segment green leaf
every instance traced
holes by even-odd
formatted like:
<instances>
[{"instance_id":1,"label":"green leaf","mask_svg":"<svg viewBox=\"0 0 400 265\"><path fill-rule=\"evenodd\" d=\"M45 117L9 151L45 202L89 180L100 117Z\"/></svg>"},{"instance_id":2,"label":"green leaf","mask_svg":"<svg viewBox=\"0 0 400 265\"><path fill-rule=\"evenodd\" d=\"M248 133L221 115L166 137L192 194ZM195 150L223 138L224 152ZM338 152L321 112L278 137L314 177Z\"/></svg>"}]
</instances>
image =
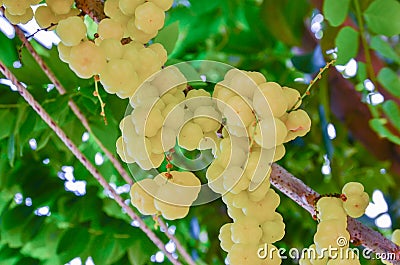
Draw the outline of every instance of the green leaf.
<instances>
[{"instance_id":1,"label":"green leaf","mask_svg":"<svg viewBox=\"0 0 400 265\"><path fill-rule=\"evenodd\" d=\"M358 51L359 41L359 33L355 30L353 28L346 26L348 27L343 27L339 32L335 40L335 44L338 50L337 55L337 59L336 64L339 65L345 65L352 58L356 57Z\"/></svg>"},{"instance_id":2,"label":"green leaf","mask_svg":"<svg viewBox=\"0 0 400 265\"><path fill-rule=\"evenodd\" d=\"M15 249L11 248L6 245L4 245L4 246L0 248L0 260L2 263L3 264L13 264L19 260L20 256L18 255L19 253L17 249Z\"/></svg>"},{"instance_id":3,"label":"green leaf","mask_svg":"<svg viewBox=\"0 0 400 265\"><path fill-rule=\"evenodd\" d=\"M323 6L323 11L325 18L329 21L330 25L336 27L342 24L345 20L347 16L349 8L350 2L350 0L325 0Z\"/></svg>"},{"instance_id":4,"label":"green leaf","mask_svg":"<svg viewBox=\"0 0 400 265\"><path fill-rule=\"evenodd\" d=\"M42 265L65 265L61 263L60 262L57 255L54 255L52 256L45 261Z\"/></svg>"},{"instance_id":5,"label":"green leaf","mask_svg":"<svg viewBox=\"0 0 400 265\"><path fill-rule=\"evenodd\" d=\"M357 78L358 82L363 83L367 78L367 68L365 63L361 62L357 62L358 67L357 68Z\"/></svg>"},{"instance_id":6,"label":"green leaf","mask_svg":"<svg viewBox=\"0 0 400 265\"><path fill-rule=\"evenodd\" d=\"M302 72L309 73L313 73L318 72L320 68L324 67L325 63L321 64L319 58L318 59L319 54L315 51L311 52L297 55L294 55L291 59L291 60L293 64L296 69Z\"/></svg>"},{"instance_id":7,"label":"green leaf","mask_svg":"<svg viewBox=\"0 0 400 265\"><path fill-rule=\"evenodd\" d=\"M217 1L211 0L203 0L201 1L191 1L190 3L193 10L196 10L197 15L198 14L202 14L211 12L216 11L216 9L220 8L220 6Z\"/></svg>"},{"instance_id":8,"label":"green leaf","mask_svg":"<svg viewBox=\"0 0 400 265\"><path fill-rule=\"evenodd\" d=\"M394 143L400 145L400 137L396 136L384 125L388 122L384 119L375 118L370 120L370 125L372 129L378 133L380 137L385 138Z\"/></svg>"},{"instance_id":9,"label":"green leaf","mask_svg":"<svg viewBox=\"0 0 400 265\"><path fill-rule=\"evenodd\" d=\"M57 96L57 100L50 100L46 102L45 101L42 105L50 116L51 116L54 121L60 125L64 125L63 124L66 118L70 113L70 108L69 110L68 103L69 98L67 95L59 96L61 95ZM48 128L46 124L46 129Z\"/></svg>"},{"instance_id":10,"label":"green leaf","mask_svg":"<svg viewBox=\"0 0 400 265\"><path fill-rule=\"evenodd\" d=\"M14 127L15 116L14 112L9 109L0 109L0 122L1 126L0 135L0 140L1 140L9 136L12 131L12 130Z\"/></svg>"},{"instance_id":11,"label":"green leaf","mask_svg":"<svg viewBox=\"0 0 400 265\"><path fill-rule=\"evenodd\" d=\"M355 87L356 90L360 92L365 91L365 88L363 83L357 83Z\"/></svg>"},{"instance_id":12,"label":"green leaf","mask_svg":"<svg viewBox=\"0 0 400 265\"><path fill-rule=\"evenodd\" d=\"M56 252L57 245L59 241L63 231L58 228L55 221L52 223L47 223L42 227L37 235L30 241L25 244L21 249L21 253L27 256L44 260L45 259L49 259L53 257L57 257ZM59 264L58 263L51 263L53 264Z\"/></svg>"},{"instance_id":13,"label":"green leaf","mask_svg":"<svg viewBox=\"0 0 400 265\"><path fill-rule=\"evenodd\" d=\"M378 81L383 85L385 89L393 95L397 97L400 97L400 79L396 73L394 71L389 68L386 67L382 69L381 70L378 75Z\"/></svg>"},{"instance_id":14,"label":"green leaf","mask_svg":"<svg viewBox=\"0 0 400 265\"><path fill-rule=\"evenodd\" d=\"M8 67L12 67L14 62L18 60L18 55L17 50L15 47L15 43L14 45L13 40L10 40L1 30L0 33L0 44L1 50L0 57L0 61L4 62L4 64Z\"/></svg>"},{"instance_id":15,"label":"green leaf","mask_svg":"<svg viewBox=\"0 0 400 265\"><path fill-rule=\"evenodd\" d=\"M111 257L113 253L116 246L116 244L115 240L112 236L107 234L103 234L93 238L93 240L91 244L91 250L90 252L92 257L95 264L108 264L108 262L107 262Z\"/></svg>"},{"instance_id":16,"label":"green leaf","mask_svg":"<svg viewBox=\"0 0 400 265\"><path fill-rule=\"evenodd\" d=\"M25 121L27 117L28 112L26 110L28 107L28 105L22 104L20 106L19 104L18 113L14 129L14 134L18 134L18 133ZM28 110L31 111L31 109Z\"/></svg>"},{"instance_id":17,"label":"green leaf","mask_svg":"<svg viewBox=\"0 0 400 265\"><path fill-rule=\"evenodd\" d=\"M383 56L400 64L400 57L393 48L389 45L387 41L383 40L380 36L375 36L371 38L370 46L371 48L377 51Z\"/></svg>"},{"instance_id":18,"label":"green leaf","mask_svg":"<svg viewBox=\"0 0 400 265\"><path fill-rule=\"evenodd\" d=\"M91 89L83 88L85 89L81 89L77 92L76 93L76 97L84 97L88 99L95 104L99 103L98 102L98 98L93 94L95 90Z\"/></svg>"},{"instance_id":19,"label":"green leaf","mask_svg":"<svg viewBox=\"0 0 400 265\"><path fill-rule=\"evenodd\" d=\"M364 16L369 29L375 33L384 35L388 36L392 36L400 34L400 21L399 17L400 11L400 3L395 0L376 0L372 2L364 13Z\"/></svg>"},{"instance_id":20,"label":"green leaf","mask_svg":"<svg viewBox=\"0 0 400 265\"><path fill-rule=\"evenodd\" d=\"M52 134L53 133L49 130L46 130L42 133L41 133L39 138L37 139L36 140L37 144L37 148L36 151L38 151L44 148L47 144Z\"/></svg>"},{"instance_id":21,"label":"green leaf","mask_svg":"<svg viewBox=\"0 0 400 265\"><path fill-rule=\"evenodd\" d=\"M108 119L108 125L105 125L99 114L99 119L91 121L90 120L90 125L92 129L93 132L98 139L102 139L102 141L105 147L112 152L117 149L116 148L116 141L119 136L120 133L118 127L119 129L117 122L113 119Z\"/></svg>"},{"instance_id":22,"label":"green leaf","mask_svg":"<svg viewBox=\"0 0 400 265\"><path fill-rule=\"evenodd\" d=\"M109 200L103 200L103 205L102 209L108 216L124 220L127 220L127 215L123 212L121 208L115 201Z\"/></svg>"},{"instance_id":23,"label":"green leaf","mask_svg":"<svg viewBox=\"0 0 400 265\"><path fill-rule=\"evenodd\" d=\"M75 227L66 231L61 238L57 247L56 253L60 255L61 262L67 262L76 257L80 255L86 248L90 240L90 235L87 229L79 227Z\"/></svg>"},{"instance_id":24,"label":"green leaf","mask_svg":"<svg viewBox=\"0 0 400 265\"><path fill-rule=\"evenodd\" d=\"M32 216L32 218L26 223L24 231L21 235L21 238L23 242L28 242L38 234L39 232L43 227L45 221L45 217L39 216Z\"/></svg>"},{"instance_id":25,"label":"green leaf","mask_svg":"<svg viewBox=\"0 0 400 265\"><path fill-rule=\"evenodd\" d=\"M400 107L392 100L387 100L382 104L382 108L385 114L393 125L394 125L396 129L400 131Z\"/></svg>"},{"instance_id":26,"label":"green leaf","mask_svg":"<svg viewBox=\"0 0 400 265\"><path fill-rule=\"evenodd\" d=\"M149 258L152 252L150 251L155 251L155 246L149 240L145 240L141 241L142 240L137 240L128 250L128 254L129 260L132 265L145 265L149 263Z\"/></svg>"},{"instance_id":27,"label":"green leaf","mask_svg":"<svg viewBox=\"0 0 400 265\"><path fill-rule=\"evenodd\" d=\"M187 54L187 50L189 50L205 42L206 38L203 36L212 36L218 34L219 30L223 23L223 17L218 13L210 13L199 15L195 15L191 12L187 13L189 14L181 13L180 14L184 15L183 20L176 17L174 21L179 21L179 27L180 35L173 52L170 56L174 58ZM204 59L201 54L196 58L200 58ZM209 21L209 23L202 23L205 21Z\"/></svg>"},{"instance_id":28,"label":"green leaf","mask_svg":"<svg viewBox=\"0 0 400 265\"><path fill-rule=\"evenodd\" d=\"M22 233L24 233L25 225L29 220L32 215L32 209L24 205L20 205L5 212L1 217L1 243L8 243L10 247L20 247L25 244L22 240Z\"/></svg>"},{"instance_id":29,"label":"green leaf","mask_svg":"<svg viewBox=\"0 0 400 265\"><path fill-rule=\"evenodd\" d=\"M9 207L9 206L12 202L14 197L12 192L8 191L4 189L3 188L3 180L4 179L0 178L0 191L1 189L0 196L0 213L3 212L4 209ZM2 174L1 170L0 172L0 176ZM1 167L1 163L0 165Z\"/></svg>"},{"instance_id":30,"label":"green leaf","mask_svg":"<svg viewBox=\"0 0 400 265\"><path fill-rule=\"evenodd\" d=\"M177 21L165 27L161 30L159 32L157 36L154 41L163 45L166 50L168 54L172 54L179 36L179 21Z\"/></svg>"},{"instance_id":31,"label":"green leaf","mask_svg":"<svg viewBox=\"0 0 400 265\"><path fill-rule=\"evenodd\" d=\"M23 257L23 258L19 260L19 261L14 264L15 265L39 265L40 263L40 261L39 260L28 257Z\"/></svg>"},{"instance_id":32,"label":"green leaf","mask_svg":"<svg viewBox=\"0 0 400 265\"><path fill-rule=\"evenodd\" d=\"M114 237L112 240L115 242L112 253L106 261L105 263L108 264L113 264L123 257L125 255L126 251L126 247L122 244L121 245L121 241L129 241L129 239L118 239Z\"/></svg>"},{"instance_id":33,"label":"green leaf","mask_svg":"<svg viewBox=\"0 0 400 265\"><path fill-rule=\"evenodd\" d=\"M12 135L10 135L8 142L7 154L9 162L9 164L12 168L14 166L15 154L15 137L12 133Z\"/></svg>"},{"instance_id":34,"label":"green leaf","mask_svg":"<svg viewBox=\"0 0 400 265\"><path fill-rule=\"evenodd\" d=\"M29 139L33 137L34 129L38 116L36 112L32 111L32 109L27 109L25 108L26 115L26 119L20 124L18 129L19 139L19 147L22 151L23 146L27 144Z\"/></svg>"},{"instance_id":35,"label":"green leaf","mask_svg":"<svg viewBox=\"0 0 400 265\"><path fill-rule=\"evenodd\" d=\"M19 81L24 83L28 85L33 85L42 86L42 85L51 83L47 76L43 72L38 64L29 52L25 49L23 49L21 53L22 67L17 69L13 69L13 72Z\"/></svg>"},{"instance_id":36,"label":"green leaf","mask_svg":"<svg viewBox=\"0 0 400 265\"><path fill-rule=\"evenodd\" d=\"M299 45L301 42L301 37L305 29L306 28L302 27L304 19L308 15L310 5L309 5L308 1L300 0L294 1L284 0L280 1L268 0L264 0L261 9L261 19L265 24L266 28L270 31L273 36L286 44L291 45Z\"/></svg>"}]
</instances>

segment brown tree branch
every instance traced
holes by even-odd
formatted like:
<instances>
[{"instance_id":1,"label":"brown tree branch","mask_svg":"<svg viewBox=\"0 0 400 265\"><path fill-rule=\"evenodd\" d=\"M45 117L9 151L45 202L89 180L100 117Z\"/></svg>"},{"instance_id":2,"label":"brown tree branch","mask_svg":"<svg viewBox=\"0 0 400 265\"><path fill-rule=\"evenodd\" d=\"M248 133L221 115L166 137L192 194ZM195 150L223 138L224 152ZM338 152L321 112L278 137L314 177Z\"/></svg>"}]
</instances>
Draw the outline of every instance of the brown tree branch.
<instances>
[{"instance_id":1,"label":"brown tree branch","mask_svg":"<svg viewBox=\"0 0 400 265\"><path fill-rule=\"evenodd\" d=\"M185 260L189 265L196 265L192 258L186 251L180 243L176 238L176 237L168 232L168 227L165 223L160 217L155 217L158 219L156 219L160 226L161 230L164 230L164 232L170 240L174 242L179 253L181 253L181 254ZM176 243L177 241L178 243L178 244Z\"/></svg>"},{"instance_id":2,"label":"brown tree branch","mask_svg":"<svg viewBox=\"0 0 400 265\"><path fill-rule=\"evenodd\" d=\"M76 7L86 14L90 16L94 21L98 23L99 22L103 19L107 17L106 16L104 12L104 1L98 0L75 0Z\"/></svg>"},{"instance_id":3,"label":"brown tree branch","mask_svg":"<svg viewBox=\"0 0 400 265\"><path fill-rule=\"evenodd\" d=\"M295 177L282 167L276 164L272 164L272 171L270 179L271 184L306 210L313 216L316 214L313 201L321 195L306 185L299 179ZM348 217L348 226L347 228L351 236L351 241L360 243L365 247L376 253L382 254L383 253L394 253L396 256L396 260L390 261L395 265L400 265L400 246L398 246L378 232L371 229L355 219Z\"/></svg>"},{"instance_id":4,"label":"brown tree branch","mask_svg":"<svg viewBox=\"0 0 400 265\"><path fill-rule=\"evenodd\" d=\"M33 97L28 91L18 80L6 66L0 60L0 72L15 85L19 93L25 100L37 113L42 119L56 134L59 138L85 167L104 189L109 191L115 200L126 212L131 219L136 221L139 223L139 227L160 250L163 251L172 264L176 265L180 265L180 262L173 258L172 254L165 250L165 246L161 240L156 235L133 210L129 206L125 204L123 199L109 184L106 180L96 168L67 136L65 133L56 123L37 101Z\"/></svg>"}]
</instances>

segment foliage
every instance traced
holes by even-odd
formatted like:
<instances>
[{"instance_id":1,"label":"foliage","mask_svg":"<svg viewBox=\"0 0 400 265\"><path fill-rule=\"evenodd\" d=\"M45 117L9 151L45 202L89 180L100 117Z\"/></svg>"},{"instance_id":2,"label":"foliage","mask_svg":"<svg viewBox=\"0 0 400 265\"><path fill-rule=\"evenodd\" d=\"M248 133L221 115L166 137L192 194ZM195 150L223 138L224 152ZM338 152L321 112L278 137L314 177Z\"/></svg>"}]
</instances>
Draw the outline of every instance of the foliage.
<instances>
[{"instance_id":1,"label":"foliage","mask_svg":"<svg viewBox=\"0 0 400 265\"><path fill-rule=\"evenodd\" d=\"M338 192L345 182L355 180L362 182L370 195L376 189L382 190L391 204L389 211L394 227L399 227L399 172L391 164L399 166L399 149L394 146L400 143L400 84L398 75L400 59L398 41L400 26L398 18L400 3L394 0L316 1L197 0L185 1L177 0L167 16L166 26L155 40L164 44L170 54L168 64L186 60L215 60L230 64L241 69L261 71L270 80L304 91L307 83L294 80L309 80L331 57L326 52L337 47L337 63L343 65L355 57L358 64L357 77L340 77L357 92L359 101L346 103L368 108L369 123L359 130L374 130L369 139L358 139L359 133L352 128L344 117L350 113L336 111L341 106L331 91L338 91L331 77L323 76L303 105L312 118L313 126L309 135L286 146L287 154L280 163L311 187L321 193ZM64 264L78 256L84 260L91 255L96 264L150 264L149 257L157 252L156 248L137 227L132 227L127 217L39 117L22 99L19 95L4 84L0 85L0 264ZM93 80L82 80L75 76L64 62L59 61L55 46L48 51L32 40L45 61L67 89L67 94L61 97L49 84L49 80L26 49L21 49L22 66L12 71L92 162L99 151L95 136L115 155L115 141L119 135L118 122L123 117L127 103L100 90L100 94L105 102L108 125L104 124L97 99L93 96L94 86ZM190 253L204 264L224 264L224 254L218 243L218 228L229 220L221 200L206 205L194 207L185 219L168 223L176 226L177 236ZM292 201L281 194L282 203L278 209L284 217L286 225L286 237L278 246L302 248L310 244L315 228L315 221ZM0 59L10 68L18 58L18 50L22 43L15 37L10 39L0 32ZM84 128L68 107L68 99L73 99L88 119L93 132L88 141L82 141ZM97 167L109 181L120 188L124 183L106 156L104 163ZM74 181L86 181L86 194L79 196L65 189L70 174L64 166L73 167ZM315 39L310 31L310 22L321 11L327 20L322 23L324 36L321 40ZM390 152L376 158L367 143L379 143L379 136L389 140ZM382 93L386 100L381 104L374 105L361 102L373 93ZM331 174L321 174L325 153L330 162ZM335 124L337 137L331 140L326 130L329 123ZM35 215L35 210L45 206L49 207L51 216ZM375 84L375 90L369 91L364 85L367 78ZM363 221L378 229L369 217L362 217ZM370 59L363 54L369 47L373 53ZM30 139L36 139L36 148L32 149L29 143ZM156 234L166 242L166 236L157 230ZM365 264L379 264L379 261L361 261ZM152 226L154 222L148 218L145 222ZM294 264L289 259L282 264ZM23 199L19 201L16 194L21 194ZM131 174L142 174L136 169ZM350 101L343 96L340 101ZM125 200L129 197L127 193L123 193Z\"/></svg>"}]
</instances>

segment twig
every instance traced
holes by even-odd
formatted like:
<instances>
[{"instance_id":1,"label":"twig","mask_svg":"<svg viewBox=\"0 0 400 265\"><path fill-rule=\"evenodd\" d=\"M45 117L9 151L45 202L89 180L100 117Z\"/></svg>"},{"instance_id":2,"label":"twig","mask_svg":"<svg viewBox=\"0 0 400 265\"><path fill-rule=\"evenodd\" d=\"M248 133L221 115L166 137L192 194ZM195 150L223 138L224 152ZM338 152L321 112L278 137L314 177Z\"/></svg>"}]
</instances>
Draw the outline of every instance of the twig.
<instances>
[{"instance_id":1,"label":"twig","mask_svg":"<svg viewBox=\"0 0 400 265\"><path fill-rule=\"evenodd\" d=\"M364 24L361 11L358 0L354 0L354 2L356 13L357 22L359 29L360 34L363 48L368 75L370 78L375 87L373 91L378 91L377 88L377 79L373 66L370 53L370 48L367 40L365 34ZM380 116L379 112L375 107L370 104L366 104L373 118L379 118Z\"/></svg>"},{"instance_id":2,"label":"twig","mask_svg":"<svg viewBox=\"0 0 400 265\"><path fill-rule=\"evenodd\" d=\"M176 237L168 232L168 228L164 221L159 216L155 216L156 220L159 224L161 229L165 231L165 233L170 240L174 242L178 251L189 265L196 265L195 261L192 258L183 247L179 242Z\"/></svg>"},{"instance_id":3,"label":"twig","mask_svg":"<svg viewBox=\"0 0 400 265\"><path fill-rule=\"evenodd\" d=\"M314 206L314 202L320 195L315 191L306 185L283 168L277 164L273 164L270 179L271 184L310 213L313 217L316 214ZM356 242L360 242L363 246L371 250L375 253L392 253L396 255L397 260L389 261L394 265L400 265L400 246L398 246L378 232L371 229L360 222L348 216L348 226L347 228L351 236L351 239Z\"/></svg>"},{"instance_id":4,"label":"twig","mask_svg":"<svg viewBox=\"0 0 400 265\"><path fill-rule=\"evenodd\" d=\"M26 42L31 38L35 36L38 33L42 31L48 31L53 27L59 24L57 23L50 23L50 25L48 27L42 28L37 29L36 31L28 36L26 36L27 41ZM22 45L21 49L22 49L25 43L25 41Z\"/></svg>"},{"instance_id":5,"label":"twig","mask_svg":"<svg viewBox=\"0 0 400 265\"><path fill-rule=\"evenodd\" d=\"M21 63L22 65L22 50L27 43L29 43L29 41L28 40L36 35L38 32L43 31L47 31L51 28L57 25L59 23L51 23L50 26L49 26L45 28L41 28L37 30L33 33L31 35L27 36L25 41L23 42L22 43L18 50L18 56L19 60Z\"/></svg>"},{"instance_id":6,"label":"twig","mask_svg":"<svg viewBox=\"0 0 400 265\"><path fill-rule=\"evenodd\" d=\"M131 218L133 220L137 221L141 230L146 234L161 251L163 251L168 258L173 264L180 265L181 263L173 258L172 254L165 250L165 246L162 241L158 238L152 230L148 228L141 218L135 214L129 206L125 204L123 199L109 184L106 180L96 168L67 136L64 132L43 108L9 70L0 60L0 70L6 78L10 80L16 87L19 93L43 120L56 134L59 138L68 148L74 155L78 159L105 190L109 191L115 200L126 212Z\"/></svg>"},{"instance_id":7,"label":"twig","mask_svg":"<svg viewBox=\"0 0 400 265\"><path fill-rule=\"evenodd\" d=\"M322 78L322 73L326 70L337 61L335 60L333 60L329 62L322 68L320 68L319 72L315 77L313 80L311 80L306 90L301 97L300 96L290 110L287 111L288 113L297 109L296 107L300 101L302 101L306 96L310 95L310 91L312 87L317 81L318 80Z\"/></svg>"},{"instance_id":8,"label":"twig","mask_svg":"<svg viewBox=\"0 0 400 265\"><path fill-rule=\"evenodd\" d=\"M374 71L372 62L370 54L370 49L365 35L365 31L363 22L362 15L358 0L354 0L354 2L356 13L357 22L359 27L359 30L364 50L365 58L369 75L373 83L375 84L377 83L377 79Z\"/></svg>"}]
</instances>

